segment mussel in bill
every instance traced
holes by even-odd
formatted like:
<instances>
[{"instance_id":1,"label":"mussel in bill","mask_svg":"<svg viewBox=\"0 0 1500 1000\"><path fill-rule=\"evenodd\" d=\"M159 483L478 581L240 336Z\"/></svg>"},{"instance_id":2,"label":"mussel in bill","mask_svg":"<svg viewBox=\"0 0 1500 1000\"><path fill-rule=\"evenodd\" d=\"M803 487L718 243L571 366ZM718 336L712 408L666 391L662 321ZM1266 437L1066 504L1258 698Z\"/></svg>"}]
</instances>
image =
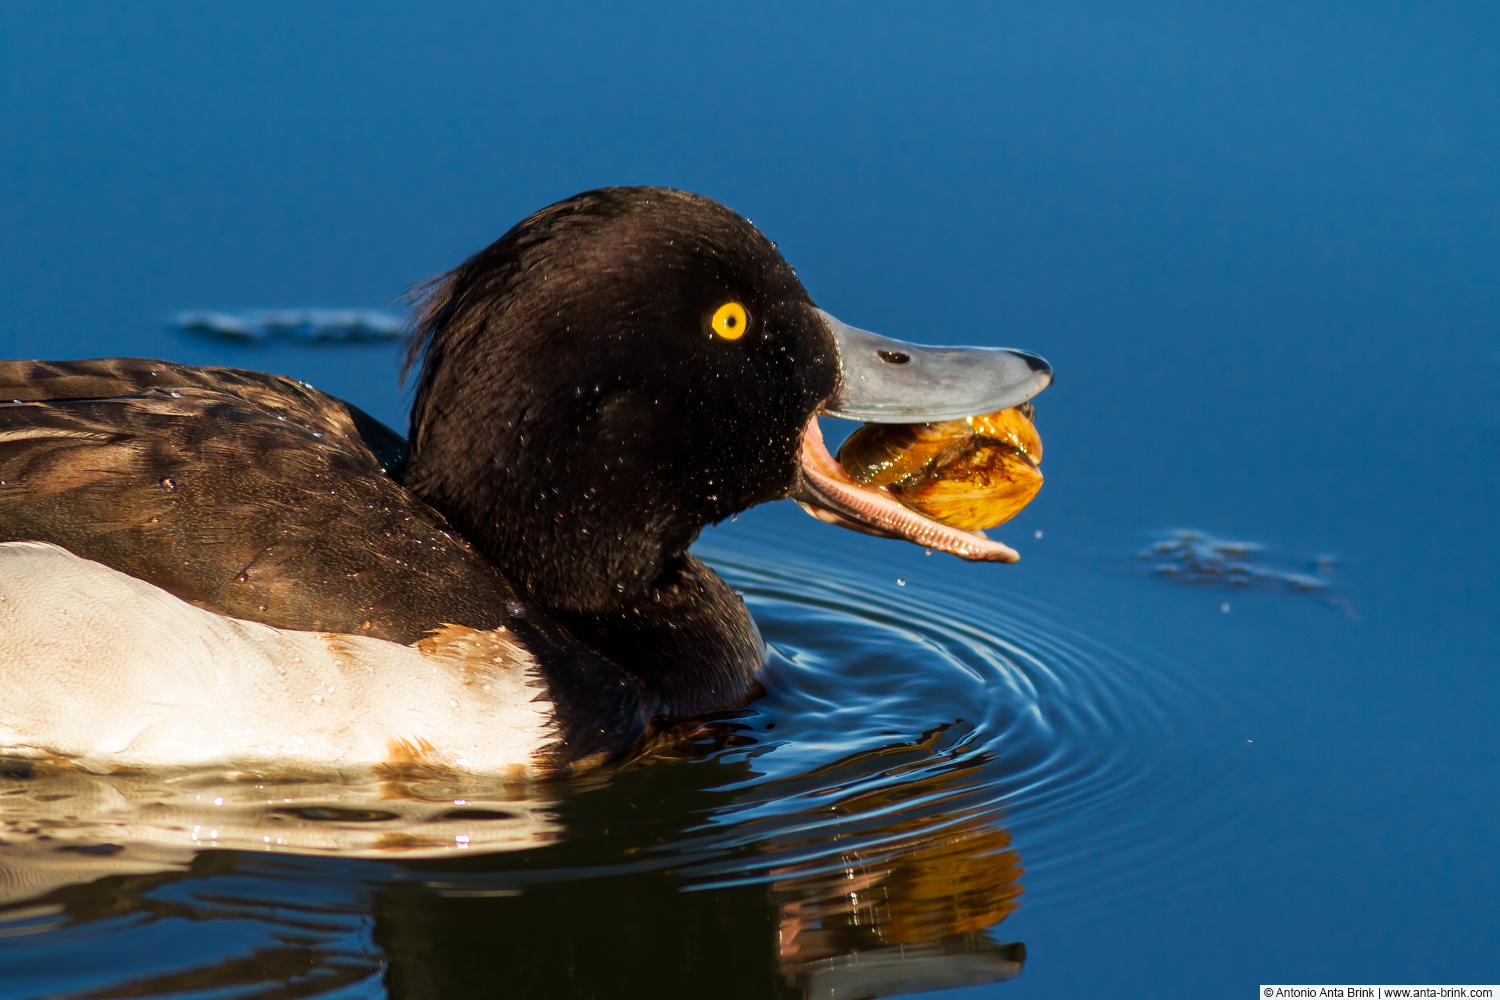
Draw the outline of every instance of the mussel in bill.
<instances>
[{"instance_id":1,"label":"mussel in bill","mask_svg":"<svg viewBox=\"0 0 1500 1000\"><path fill-rule=\"evenodd\" d=\"M1028 405L964 419L923 424L865 424L844 441L837 458L851 478L863 484L884 487L902 504L943 523L970 531L993 527L1010 519L1035 497L1043 481L1039 468L1043 448L1031 418L1034 410Z\"/></svg>"}]
</instances>

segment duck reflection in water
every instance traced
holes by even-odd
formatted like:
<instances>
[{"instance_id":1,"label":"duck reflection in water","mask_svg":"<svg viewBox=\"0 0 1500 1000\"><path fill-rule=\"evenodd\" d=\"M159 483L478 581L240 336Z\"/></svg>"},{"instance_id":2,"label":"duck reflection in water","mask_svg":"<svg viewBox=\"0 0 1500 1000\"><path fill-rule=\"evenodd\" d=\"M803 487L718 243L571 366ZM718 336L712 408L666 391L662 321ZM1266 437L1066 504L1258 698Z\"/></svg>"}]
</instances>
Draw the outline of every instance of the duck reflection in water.
<instances>
[{"instance_id":1,"label":"duck reflection in water","mask_svg":"<svg viewBox=\"0 0 1500 1000\"><path fill-rule=\"evenodd\" d=\"M515 789L454 787L450 781L411 776L372 789L307 781L259 782L35 771L1 778L0 927L12 944L38 943L37 934L99 920L210 920L273 928L272 939L252 955L227 932L224 955L173 955L171 970L68 995L106 998L232 988L258 998L311 997L360 981L398 998L675 996L708 991L728 997L874 997L994 982L1019 974L1026 955L1023 944L995 944L986 933L1015 909L1021 892L1019 859L971 767L903 777L894 750L932 759L927 741L846 759L821 771L822 779L872 788L804 812L733 825L737 844L703 842L705 808L732 820L737 796L722 789L726 777L748 777L749 765L661 761L559 799L527 798ZM601 836L622 815L621 797L650 802L652 792L675 805L611 840L614 856L600 859ZM270 880L308 883L306 906L289 906L285 887ZM736 846L761 823L772 824L752 845Z\"/></svg>"},{"instance_id":2,"label":"duck reflection in water","mask_svg":"<svg viewBox=\"0 0 1500 1000\"><path fill-rule=\"evenodd\" d=\"M415 863L429 878L390 883L376 898L377 935L390 963L386 981L392 997L422 999L503 994L494 984L503 976L515 996L653 997L712 993L719 996L861 998L998 982L1020 973L1027 952L1021 943L997 944L985 933L1017 908L1023 870L995 808L953 806L969 792L959 771L848 797L834 807L838 833L828 835L829 810L779 819L780 827L820 826L816 832L772 835L726 859L571 882L456 877L451 865Z\"/></svg>"},{"instance_id":3,"label":"duck reflection in water","mask_svg":"<svg viewBox=\"0 0 1500 1000\"><path fill-rule=\"evenodd\" d=\"M876 996L996 982L1019 974L1027 954L1023 943L995 944L983 931L1003 921L1019 905L1021 866L1007 831L993 814L978 810L956 819L927 816L894 822L883 833L897 839L880 849L851 852L840 858L844 867L830 871L825 860L781 869L773 890L780 906L779 958L783 971L803 987L807 996L850 997ZM876 793L848 806L853 811L889 809L889 793Z\"/></svg>"}]
</instances>

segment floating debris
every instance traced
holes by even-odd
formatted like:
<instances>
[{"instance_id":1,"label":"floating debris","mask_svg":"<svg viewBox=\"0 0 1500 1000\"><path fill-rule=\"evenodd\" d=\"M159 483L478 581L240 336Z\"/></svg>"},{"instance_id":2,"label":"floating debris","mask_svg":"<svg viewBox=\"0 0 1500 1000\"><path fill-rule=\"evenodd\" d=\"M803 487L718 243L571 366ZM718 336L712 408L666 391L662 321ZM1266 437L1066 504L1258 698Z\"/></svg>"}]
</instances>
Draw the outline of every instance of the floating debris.
<instances>
[{"instance_id":1,"label":"floating debris","mask_svg":"<svg viewBox=\"0 0 1500 1000\"><path fill-rule=\"evenodd\" d=\"M1186 582L1242 589L1257 587L1268 589L1320 593L1329 601L1348 610L1347 601L1332 592L1331 572L1337 561L1332 556L1321 555L1312 560L1305 570L1278 567L1265 561L1266 547L1258 543L1226 541L1212 537L1200 531L1180 530L1168 534L1137 555L1151 563L1150 570L1157 575ZM1220 610L1229 611L1227 603Z\"/></svg>"},{"instance_id":2,"label":"floating debris","mask_svg":"<svg viewBox=\"0 0 1500 1000\"><path fill-rule=\"evenodd\" d=\"M183 331L199 335L245 342L263 342L275 337L306 343L351 342L387 340L401 337L405 331L404 320L398 315L377 310L333 309L283 309L239 312L183 311L174 316L174 325Z\"/></svg>"}]
</instances>

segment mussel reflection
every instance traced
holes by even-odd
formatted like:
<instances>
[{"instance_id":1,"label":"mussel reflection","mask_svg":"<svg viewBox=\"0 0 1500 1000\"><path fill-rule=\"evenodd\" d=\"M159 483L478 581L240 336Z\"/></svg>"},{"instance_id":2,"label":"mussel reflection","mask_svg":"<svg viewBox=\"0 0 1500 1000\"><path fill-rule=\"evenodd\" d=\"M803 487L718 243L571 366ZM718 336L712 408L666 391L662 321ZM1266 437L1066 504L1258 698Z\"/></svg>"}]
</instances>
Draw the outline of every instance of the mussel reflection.
<instances>
[{"instance_id":1,"label":"mussel reflection","mask_svg":"<svg viewBox=\"0 0 1500 1000\"><path fill-rule=\"evenodd\" d=\"M1018 906L1023 870L1008 833L992 810L978 809L956 816L942 814L905 818L888 823L877 846L843 853L835 869L823 858L775 869L779 879L771 886L780 910L779 959L788 979L797 981L809 997L871 997L994 982L1018 975L1026 958L1023 943L995 944L983 931L1003 921ZM868 794L842 804L852 815L889 813L895 796L929 795L954 778L941 774L923 783ZM804 846L789 842L772 846L779 851Z\"/></svg>"}]
</instances>

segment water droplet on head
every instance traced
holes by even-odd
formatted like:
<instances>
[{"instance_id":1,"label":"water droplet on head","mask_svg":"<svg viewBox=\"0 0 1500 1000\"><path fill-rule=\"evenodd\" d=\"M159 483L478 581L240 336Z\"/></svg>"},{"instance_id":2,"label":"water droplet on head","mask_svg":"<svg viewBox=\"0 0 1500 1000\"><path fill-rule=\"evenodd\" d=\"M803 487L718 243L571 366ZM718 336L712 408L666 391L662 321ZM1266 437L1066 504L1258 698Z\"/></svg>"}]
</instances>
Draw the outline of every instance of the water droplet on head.
<instances>
[{"instance_id":1,"label":"water droplet on head","mask_svg":"<svg viewBox=\"0 0 1500 1000\"><path fill-rule=\"evenodd\" d=\"M161 479L160 485L168 491L177 491L178 485L175 479L169 477Z\"/></svg>"},{"instance_id":2,"label":"water droplet on head","mask_svg":"<svg viewBox=\"0 0 1500 1000\"><path fill-rule=\"evenodd\" d=\"M526 613L524 605L517 601L512 601L509 605L509 612L513 617L524 618Z\"/></svg>"},{"instance_id":3,"label":"water droplet on head","mask_svg":"<svg viewBox=\"0 0 1500 1000\"><path fill-rule=\"evenodd\" d=\"M248 582L249 579L248 572L242 571L234 578L234 582L239 583L243 583Z\"/></svg>"}]
</instances>

